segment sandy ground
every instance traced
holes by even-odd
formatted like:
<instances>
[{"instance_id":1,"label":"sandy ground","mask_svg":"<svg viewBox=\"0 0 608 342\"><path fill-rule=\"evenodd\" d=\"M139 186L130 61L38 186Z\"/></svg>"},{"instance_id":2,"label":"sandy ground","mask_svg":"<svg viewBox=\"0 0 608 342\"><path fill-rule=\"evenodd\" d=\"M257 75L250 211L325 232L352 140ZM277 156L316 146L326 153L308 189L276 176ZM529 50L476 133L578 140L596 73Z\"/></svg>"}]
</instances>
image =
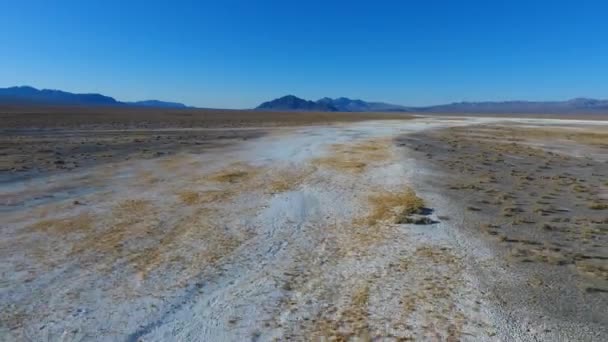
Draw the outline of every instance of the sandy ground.
<instances>
[{"instance_id":1,"label":"sandy ground","mask_svg":"<svg viewBox=\"0 0 608 342\"><path fill-rule=\"evenodd\" d=\"M351 122L317 126L247 129L246 139L232 127L178 133L155 131L153 136L184 136L160 149L152 138L144 142L152 155L140 152L100 161L99 157L85 167L45 169L46 158L23 171L5 170L0 189L2 194L2 239L0 240L0 336L3 340L193 341L243 340L603 340L608 336L606 258L606 145L602 141L608 123L501 118L418 118L413 120ZM503 217L492 211L491 203L472 203L469 182L492 176L474 166L496 162L492 153L506 155L505 150L477 150L480 146L518 145L509 163L541 173L520 178L527 183L511 185L504 174L492 175L523 202L537 198L527 188L534 182L525 178L578 171L579 185L588 189L580 199L572 181L546 206L568 206L569 214L556 210L547 217L561 220L552 225L570 229L564 234L545 229L541 221L519 223L540 228L518 238L510 216L508 226L490 235ZM559 251L539 247L548 237ZM572 129L599 135L590 141ZM521 134L523 128L537 132L533 139ZM192 142L210 137L203 149ZM569 159L544 160L547 153ZM567 128L569 136L553 130Z\"/></svg>"}]
</instances>

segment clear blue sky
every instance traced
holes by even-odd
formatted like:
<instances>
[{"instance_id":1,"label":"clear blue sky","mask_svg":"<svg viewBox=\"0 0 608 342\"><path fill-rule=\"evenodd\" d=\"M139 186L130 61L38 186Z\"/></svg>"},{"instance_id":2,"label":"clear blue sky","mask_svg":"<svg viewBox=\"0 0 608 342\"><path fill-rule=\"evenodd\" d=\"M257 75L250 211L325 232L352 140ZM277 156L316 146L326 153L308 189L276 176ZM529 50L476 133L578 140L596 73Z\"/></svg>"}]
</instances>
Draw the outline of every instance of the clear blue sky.
<instances>
[{"instance_id":1,"label":"clear blue sky","mask_svg":"<svg viewBox=\"0 0 608 342\"><path fill-rule=\"evenodd\" d=\"M252 107L265 100L288 94L311 99L343 96L411 105L425 105L465 100L564 99L581 96L608 98L608 1L518 1L455 1L290 1L167 1L159 5L156 1L56 1L0 0L0 86L25 85L79 92L99 92L124 100L149 99L174 100L197 106L236 108Z\"/></svg>"}]
</instances>

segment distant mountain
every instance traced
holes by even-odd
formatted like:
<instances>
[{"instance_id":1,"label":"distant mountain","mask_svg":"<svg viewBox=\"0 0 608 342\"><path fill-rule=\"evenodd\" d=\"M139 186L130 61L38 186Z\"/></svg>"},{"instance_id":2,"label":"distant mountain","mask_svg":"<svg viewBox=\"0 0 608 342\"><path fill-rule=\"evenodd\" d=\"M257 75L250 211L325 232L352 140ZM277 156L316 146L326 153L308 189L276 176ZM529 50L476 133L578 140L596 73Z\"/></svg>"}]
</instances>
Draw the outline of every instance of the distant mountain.
<instances>
[{"instance_id":1,"label":"distant mountain","mask_svg":"<svg viewBox=\"0 0 608 342\"><path fill-rule=\"evenodd\" d=\"M411 107L378 102L370 102L342 97L334 99L326 97L313 102L290 95L264 103L255 109L276 110L309 111L332 111L355 112L399 112L447 114L585 114L608 113L608 100L601 100L585 98L578 98L565 101L515 101L493 102L462 102L440 105L421 107Z\"/></svg>"},{"instance_id":2,"label":"distant mountain","mask_svg":"<svg viewBox=\"0 0 608 342\"><path fill-rule=\"evenodd\" d=\"M462 102L436 106L412 108L412 111L434 113L462 113L481 114L485 113L508 114L540 114L551 113L555 114L568 113L604 113L608 114L608 100L602 100L583 98L577 98L565 101L515 101L493 102Z\"/></svg>"},{"instance_id":3,"label":"distant mountain","mask_svg":"<svg viewBox=\"0 0 608 342\"><path fill-rule=\"evenodd\" d=\"M135 106L149 107L166 108L187 108L189 107L181 103L171 102L162 101L156 100L145 100L143 101L129 102L128 104Z\"/></svg>"},{"instance_id":4,"label":"distant mountain","mask_svg":"<svg viewBox=\"0 0 608 342\"><path fill-rule=\"evenodd\" d=\"M354 112L387 111L406 111L407 107L379 102L368 102L361 100L355 100L343 97L333 99L326 97L315 101L311 101L299 98L293 95L288 95L277 99L263 103L255 109L260 110L273 110L296 111L331 111Z\"/></svg>"},{"instance_id":5,"label":"distant mountain","mask_svg":"<svg viewBox=\"0 0 608 342\"><path fill-rule=\"evenodd\" d=\"M288 95L274 100L262 103L256 110L292 111L355 112L398 112L448 114L589 114L608 114L608 100L602 100L586 98L577 98L565 101L544 101L460 102L448 104L420 107L406 106L341 97L334 99L327 97L314 101L306 100L292 95ZM29 86L17 86L19 87L0 88L0 104L74 105L79 106L121 106L167 108L189 108L181 103L150 100L131 102L122 102L108 96L93 93L87 94L72 93L59 90L39 89Z\"/></svg>"},{"instance_id":6,"label":"distant mountain","mask_svg":"<svg viewBox=\"0 0 608 342\"><path fill-rule=\"evenodd\" d=\"M166 108L187 108L184 104L172 102L166 102L155 100L148 100L128 103L118 101L111 97L99 94L80 94L67 92L59 90L41 89L41 90L28 86L17 86L19 87L0 88L0 103L37 104L57 105L102 106L136 106Z\"/></svg>"},{"instance_id":7,"label":"distant mountain","mask_svg":"<svg viewBox=\"0 0 608 342\"><path fill-rule=\"evenodd\" d=\"M260 110L266 110L289 111L326 111L330 112L334 111L338 111L338 109L329 103L319 102L310 101L302 99L292 95L289 95L270 101L263 103L255 109Z\"/></svg>"},{"instance_id":8,"label":"distant mountain","mask_svg":"<svg viewBox=\"0 0 608 342\"><path fill-rule=\"evenodd\" d=\"M45 89L39 90L29 86L19 86L21 87L0 88L0 102L22 102L38 104L62 104L85 105L119 105L120 103L113 98L99 94L77 94L56 90Z\"/></svg>"},{"instance_id":9,"label":"distant mountain","mask_svg":"<svg viewBox=\"0 0 608 342\"><path fill-rule=\"evenodd\" d=\"M407 107L398 105L391 104L380 102L367 102L362 100L356 99L351 99L344 97L333 99L326 97L317 101L317 103L325 103L331 105L335 107L340 111L349 112L358 112L381 111L408 111Z\"/></svg>"}]
</instances>

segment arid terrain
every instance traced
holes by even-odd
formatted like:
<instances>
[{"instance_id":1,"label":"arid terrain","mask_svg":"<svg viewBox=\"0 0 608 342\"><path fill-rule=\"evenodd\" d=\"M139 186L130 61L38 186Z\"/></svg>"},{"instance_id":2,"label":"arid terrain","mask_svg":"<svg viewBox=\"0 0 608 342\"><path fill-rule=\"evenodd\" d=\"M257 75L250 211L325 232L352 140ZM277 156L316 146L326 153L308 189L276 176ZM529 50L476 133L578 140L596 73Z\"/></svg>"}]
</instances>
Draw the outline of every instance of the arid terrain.
<instances>
[{"instance_id":1,"label":"arid terrain","mask_svg":"<svg viewBox=\"0 0 608 342\"><path fill-rule=\"evenodd\" d=\"M0 204L0 341L266 341L270 340L323 341L369 340L494 341L605 341L608 336L608 121L557 118L457 117L362 113L289 113L244 111L119 109L98 108L8 107L0 109Z\"/></svg>"}]
</instances>

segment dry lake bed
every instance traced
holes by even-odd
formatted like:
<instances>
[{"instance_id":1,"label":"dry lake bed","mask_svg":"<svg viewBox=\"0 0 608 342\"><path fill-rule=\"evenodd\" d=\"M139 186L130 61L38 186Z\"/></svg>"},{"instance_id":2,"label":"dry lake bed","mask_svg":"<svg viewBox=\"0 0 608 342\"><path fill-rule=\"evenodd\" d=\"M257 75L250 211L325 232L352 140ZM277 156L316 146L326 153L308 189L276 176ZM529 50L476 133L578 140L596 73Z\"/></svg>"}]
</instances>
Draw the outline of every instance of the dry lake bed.
<instances>
[{"instance_id":1,"label":"dry lake bed","mask_svg":"<svg viewBox=\"0 0 608 342\"><path fill-rule=\"evenodd\" d=\"M69 115L64 124L41 115L24 125L16 114L5 118L0 141L2 160L0 175L0 341L225 341L311 340L560 341L605 341L608 337L608 121L486 117L318 116L290 121L271 113L266 121L241 115L238 120L199 125L186 113L179 120L163 123L162 116L135 122L96 121L93 125Z\"/></svg>"}]
</instances>

